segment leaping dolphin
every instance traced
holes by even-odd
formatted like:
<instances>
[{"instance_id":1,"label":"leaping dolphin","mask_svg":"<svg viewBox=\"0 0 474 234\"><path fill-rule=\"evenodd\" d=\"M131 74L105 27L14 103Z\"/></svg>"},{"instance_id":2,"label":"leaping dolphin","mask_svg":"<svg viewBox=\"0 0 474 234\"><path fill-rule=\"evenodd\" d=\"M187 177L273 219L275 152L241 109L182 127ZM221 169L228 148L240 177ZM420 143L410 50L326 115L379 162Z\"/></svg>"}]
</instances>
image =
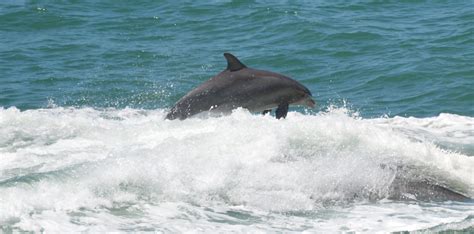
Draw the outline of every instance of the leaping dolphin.
<instances>
[{"instance_id":1,"label":"leaping dolphin","mask_svg":"<svg viewBox=\"0 0 474 234\"><path fill-rule=\"evenodd\" d=\"M286 117L289 105L305 105L312 108L315 106L315 101L311 98L312 94L307 88L298 82L286 76L273 72L248 68L233 55L229 53L224 53L227 63L226 69L191 91L179 100L171 109L166 118L172 120L178 118L182 120L193 115L206 111L221 113L228 113L239 107L247 109L251 112L260 112L267 113L276 107L276 118L278 119Z\"/></svg>"}]
</instances>

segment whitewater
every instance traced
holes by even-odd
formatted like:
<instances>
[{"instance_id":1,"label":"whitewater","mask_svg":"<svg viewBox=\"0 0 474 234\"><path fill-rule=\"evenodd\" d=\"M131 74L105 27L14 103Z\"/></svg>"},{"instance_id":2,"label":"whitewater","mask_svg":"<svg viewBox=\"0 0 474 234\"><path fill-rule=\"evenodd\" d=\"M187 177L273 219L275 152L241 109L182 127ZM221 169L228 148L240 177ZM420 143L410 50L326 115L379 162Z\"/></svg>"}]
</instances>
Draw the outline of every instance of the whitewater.
<instances>
[{"instance_id":1,"label":"whitewater","mask_svg":"<svg viewBox=\"0 0 474 234\"><path fill-rule=\"evenodd\" d=\"M390 199L397 178L407 183L425 181L448 188L469 197L474 197L474 118L452 114L443 114L429 118L398 117L363 118L344 107L331 107L321 113L308 113L290 112L285 120L278 120L273 117L252 114L243 109L237 109L231 115L216 117L202 115L182 121L163 120L167 110L119 109L105 109L58 107L22 111L14 107L0 109L0 226L3 231L187 231L381 231L448 230L466 229L474 225L474 203L470 201L418 201L409 193L402 200Z\"/></svg>"}]
</instances>

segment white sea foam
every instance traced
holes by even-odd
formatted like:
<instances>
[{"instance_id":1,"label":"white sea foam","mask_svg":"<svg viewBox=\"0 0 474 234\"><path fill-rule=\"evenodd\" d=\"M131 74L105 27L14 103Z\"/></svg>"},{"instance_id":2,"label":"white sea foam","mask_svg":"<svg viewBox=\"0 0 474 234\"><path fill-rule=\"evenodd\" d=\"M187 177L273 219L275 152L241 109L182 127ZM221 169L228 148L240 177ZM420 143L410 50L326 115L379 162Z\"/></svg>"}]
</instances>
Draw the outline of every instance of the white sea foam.
<instances>
[{"instance_id":1,"label":"white sea foam","mask_svg":"<svg viewBox=\"0 0 474 234\"><path fill-rule=\"evenodd\" d=\"M474 143L474 118L447 114L429 118L392 118L364 119L348 115L346 109L335 109L315 115L305 115L291 111L287 119L277 120L269 116L253 115L244 110L237 110L231 115L218 118L191 118L184 121L164 120L164 110L109 109L105 110L60 108L20 111L14 108L0 109L0 226L25 230L67 231L72 230L105 231L116 230L157 230L182 231L195 229L204 230L321 230L344 231L383 230L390 231L426 228L448 222L458 222L473 214L473 203L443 204L392 202L386 199L397 173L408 173L413 180L430 180L474 198L474 158L468 150ZM442 148L445 142L458 143L447 148Z\"/></svg>"},{"instance_id":2,"label":"white sea foam","mask_svg":"<svg viewBox=\"0 0 474 234\"><path fill-rule=\"evenodd\" d=\"M438 116L426 118L402 117L397 116L393 118L381 118L371 120L376 123L389 126L399 131L403 131L406 135L424 142L430 141L454 151L459 151L468 155L469 156L474 156L474 118L470 117L443 113Z\"/></svg>"}]
</instances>

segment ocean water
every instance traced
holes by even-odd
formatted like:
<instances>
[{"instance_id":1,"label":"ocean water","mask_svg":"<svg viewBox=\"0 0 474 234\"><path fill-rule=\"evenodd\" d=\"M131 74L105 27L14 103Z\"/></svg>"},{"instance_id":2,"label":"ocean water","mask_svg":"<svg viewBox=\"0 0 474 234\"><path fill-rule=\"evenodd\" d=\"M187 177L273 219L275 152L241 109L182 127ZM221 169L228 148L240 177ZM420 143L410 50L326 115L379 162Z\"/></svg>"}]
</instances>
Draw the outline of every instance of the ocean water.
<instances>
[{"instance_id":1,"label":"ocean water","mask_svg":"<svg viewBox=\"0 0 474 234\"><path fill-rule=\"evenodd\" d=\"M0 231L58 231L259 232L317 231L321 232L474 231L474 42L474 3L470 1L443 2L419 1L362 1L340 2L318 1L182 1L36 1L0 1ZM317 109L291 108L287 118L280 120L238 109L229 115L217 117L204 115L182 121L163 120L168 110L186 92L226 68L223 52L232 52L250 67L274 71L294 78L309 88L317 102ZM436 195L440 191L453 191L472 199L454 201Z\"/></svg>"}]
</instances>

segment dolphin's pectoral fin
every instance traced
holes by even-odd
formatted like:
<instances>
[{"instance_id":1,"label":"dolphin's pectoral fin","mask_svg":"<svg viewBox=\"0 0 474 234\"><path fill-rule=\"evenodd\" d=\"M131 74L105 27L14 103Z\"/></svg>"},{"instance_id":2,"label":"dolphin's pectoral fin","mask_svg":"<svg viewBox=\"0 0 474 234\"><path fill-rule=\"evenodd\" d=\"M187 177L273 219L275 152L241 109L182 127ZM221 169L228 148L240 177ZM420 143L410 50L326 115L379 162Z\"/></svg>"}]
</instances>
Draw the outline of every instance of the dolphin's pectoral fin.
<instances>
[{"instance_id":1,"label":"dolphin's pectoral fin","mask_svg":"<svg viewBox=\"0 0 474 234\"><path fill-rule=\"evenodd\" d=\"M271 109L267 110L264 110L262 113L262 115L267 115L265 114L271 113Z\"/></svg>"},{"instance_id":2,"label":"dolphin's pectoral fin","mask_svg":"<svg viewBox=\"0 0 474 234\"><path fill-rule=\"evenodd\" d=\"M231 72L240 70L244 68L246 68L246 66L241 62L233 55L229 53L224 53L224 57L226 58L227 62L227 70L231 71Z\"/></svg>"},{"instance_id":3,"label":"dolphin's pectoral fin","mask_svg":"<svg viewBox=\"0 0 474 234\"><path fill-rule=\"evenodd\" d=\"M289 104L287 103L281 103L276 110L276 118L279 119L283 117L284 118L286 118L288 112Z\"/></svg>"}]
</instances>

